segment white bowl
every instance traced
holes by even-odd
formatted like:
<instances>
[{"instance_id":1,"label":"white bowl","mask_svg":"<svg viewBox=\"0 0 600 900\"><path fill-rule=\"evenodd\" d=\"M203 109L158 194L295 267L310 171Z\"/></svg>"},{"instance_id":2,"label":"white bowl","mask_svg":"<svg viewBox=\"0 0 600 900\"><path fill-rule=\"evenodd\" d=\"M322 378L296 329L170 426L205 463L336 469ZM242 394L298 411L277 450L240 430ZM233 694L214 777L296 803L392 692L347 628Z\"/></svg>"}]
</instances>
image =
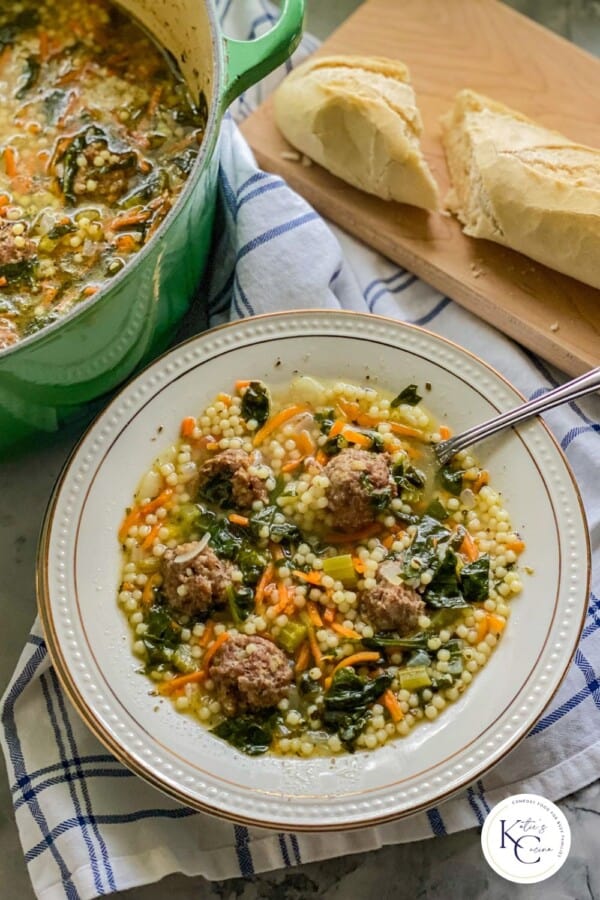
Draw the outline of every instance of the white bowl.
<instances>
[{"instance_id":1,"label":"white bowl","mask_svg":"<svg viewBox=\"0 0 600 900\"><path fill-rule=\"evenodd\" d=\"M544 424L537 419L483 443L477 450L527 547L521 561L535 573L523 574L524 592L513 602L511 620L495 653L461 698L432 723L420 724L407 735L376 750L325 759L247 757L215 737L190 717L177 713L168 701L158 702L131 651L129 627L116 601L121 562L117 530L141 476L161 450L176 439L182 417L199 413L220 390L229 389L237 378L263 379L272 385L286 383L296 372L380 386L393 391L409 383L433 384L425 402L437 418L458 431L518 404L523 399L502 377L470 353L422 329L372 315L309 311L246 319L196 337L159 359L122 390L87 432L64 471L49 506L39 554L39 605L51 658L72 703L98 738L130 769L186 805L246 823L293 830L345 829L383 822L435 804L476 779L508 753L535 723L561 682L578 641L587 604L589 573L589 546L580 496L562 453Z\"/></svg>"}]
</instances>

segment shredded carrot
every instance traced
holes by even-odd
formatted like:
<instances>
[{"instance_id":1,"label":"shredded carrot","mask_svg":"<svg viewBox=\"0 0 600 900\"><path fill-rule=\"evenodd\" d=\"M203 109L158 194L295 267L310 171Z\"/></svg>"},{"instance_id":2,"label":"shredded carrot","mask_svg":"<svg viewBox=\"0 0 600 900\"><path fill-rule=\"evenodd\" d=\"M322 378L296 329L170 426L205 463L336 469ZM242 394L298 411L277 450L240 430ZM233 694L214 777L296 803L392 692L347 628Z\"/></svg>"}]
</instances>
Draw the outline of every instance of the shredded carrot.
<instances>
[{"instance_id":1,"label":"shredded carrot","mask_svg":"<svg viewBox=\"0 0 600 900\"><path fill-rule=\"evenodd\" d=\"M211 442L206 443L206 449L209 451L215 451L219 449L219 444L213 441Z\"/></svg>"},{"instance_id":2,"label":"shredded carrot","mask_svg":"<svg viewBox=\"0 0 600 900\"><path fill-rule=\"evenodd\" d=\"M337 419L333 424L329 432L329 437L332 438L336 436L341 433L344 429L347 424L341 419Z\"/></svg>"},{"instance_id":3,"label":"shredded carrot","mask_svg":"<svg viewBox=\"0 0 600 900\"><path fill-rule=\"evenodd\" d=\"M192 436L197 424L195 417L189 416L182 420L180 429L180 433L183 438L188 438Z\"/></svg>"},{"instance_id":4,"label":"shredded carrot","mask_svg":"<svg viewBox=\"0 0 600 900\"><path fill-rule=\"evenodd\" d=\"M214 623L211 619L206 626L204 631L198 643L200 647L205 647L212 641L214 633Z\"/></svg>"},{"instance_id":5,"label":"shredded carrot","mask_svg":"<svg viewBox=\"0 0 600 900\"><path fill-rule=\"evenodd\" d=\"M306 605L307 611L310 619L313 625L319 628L323 628L323 621L316 605L314 602L308 601Z\"/></svg>"},{"instance_id":6,"label":"shredded carrot","mask_svg":"<svg viewBox=\"0 0 600 900\"><path fill-rule=\"evenodd\" d=\"M485 616L477 622L477 643L483 641L489 630L489 617Z\"/></svg>"},{"instance_id":7,"label":"shredded carrot","mask_svg":"<svg viewBox=\"0 0 600 900\"><path fill-rule=\"evenodd\" d=\"M464 538L460 546L460 552L466 556L471 561L477 560L479 556L479 550L473 538L469 532L465 532Z\"/></svg>"},{"instance_id":8,"label":"shredded carrot","mask_svg":"<svg viewBox=\"0 0 600 900\"><path fill-rule=\"evenodd\" d=\"M283 613L293 602L293 597L291 597L285 584L280 584L278 588L278 601L275 606L271 607L274 615L277 616Z\"/></svg>"},{"instance_id":9,"label":"shredded carrot","mask_svg":"<svg viewBox=\"0 0 600 900\"><path fill-rule=\"evenodd\" d=\"M9 145L4 148L4 157L6 173L8 177L12 178L18 175L17 162L17 155L15 149Z\"/></svg>"},{"instance_id":10,"label":"shredded carrot","mask_svg":"<svg viewBox=\"0 0 600 900\"><path fill-rule=\"evenodd\" d=\"M173 492L172 488L168 488L157 497L143 506L135 508L126 516L121 525L118 536L121 543L125 540L131 527L138 524L144 517L161 506L167 505L170 498Z\"/></svg>"},{"instance_id":11,"label":"shredded carrot","mask_svg":"<svg viewBox=\"0 0 600 900\"><path fill-rule=\"evenodd\" d=\"M345 426L342 433L347 440L364 448L368 448L371 447L372 441L367 435Z\"/></svg>"},{"instance_id":12,"label":"shredded carrot","mask_svg":"<svg viewBox=\"0 0 600 900\"><path fill-rule=\"evenodd\" d=\"M388 534L382 541L383 546L387 548L385 549L390 549L392 545L395 541L396 539L396 535L394 534Z\"/></svg>"},{"instance_id":13,"label":"shredded carrot","mask_svg":"<svg viewBox=\"0 0 600 900\"><path fill-rule=\"evenodd\" d=\"M339 408L350 421L356 421L357 417L360 413L360 407L358 403L340 399L336 402Z\"/></svg>"},{"instance_id":14,"label":"shredded carrot","mask_svg":"<svg viewBox=\"0 0 600 900\"><path fill-rule=\"evenodd\" d=\"M354 640L360 640L361 636L357 632L338 623L334 621L330 623L332 630L344 637Z\"/></svg>"},{"instance_id":15,"label":"shredded carrot","mask_svg":"<svg viewBox=\"0 0 600 900\"><path fill-rule=\"evenodd\" d=\"M151 214L148 210L139 210L135 212L131 212L115 217L109 224L109 228L116 230L145 222Z\"/></svg>"},{"instance_id":16,"label":"shredded carrot","mask_svg":"<svg viewBox=\"0 0 600 900\"><path fill-rule=\"evenodd\" d=\"M133 584L129 582L124 582L121 587L121 590L126 591L132 591L135 589Z\"/></svg>"},{"instance_id":17,"label":"shredded carrot","mask_svg":"<svg viewBox=\"0 0 600 900\"><path fill-rule=\"evenodd\" d=\"M154 597L154 589L161 580L161 577L157 572L149 577L144 586L142 594L142 604L147 607L151 605Z\"/></svg>"},{"instance_id":18,"label":"shredded carrot","mask_svg":"<svg viewBox=\"0 0 600 900\"><path fill-rule=\"evenodd\" d=\"M273 542L269 546L269 548L272 556L275 561L279 561L284 558L284 554L283 549L280 544Z\"/></svg>"},{"instance_id":19,"label":"shredded carrot","mask_svg":"<svg viewBox=\"0 0 600 900\"><path fill-rule=\"evenodd\" d=\"M223 403L227 407L231 406L232 402L232 399L230 395L225 393L219 393L217 396L217 400Z\"/></svg>"},{"instance_id":20,"label":"shredded carrot","mask_svg":"<svg viewBox=\"0 0 600 900\"><path fill-rule=\"evenodd\" d=\"M354 419L359 426L366 427L376 427L381 421L370 415L365 413L359 413Z\"/></svg>"},{"instance_id":21,"label":"shredded carrot","mask_svg":"<svg viewBox=\"0 0 600 900\"><path fill-rule=\"evenodd\" d=\"M354 556L352 560L355 571L360 574L364 574L365 570L365 563L360 557Z\"/></svg>"},{"instance_id":22,"label":"shredded carrot","mask_svg":"<svg viewBox=\"0 0 600 900\"><path fill-rule=\"evenodd\" d=\"M235 389L239 392L245 388L249 387L252 381L248 380L239 380L235 382Z\"/></svg>"},{"instance_id":23,"label":"shredded carrot","mask_svg":"<svg viewBox=\"0 0 600 900\"><path fill-rule=\"evenodd\" d=\"M308 636L310 647L311 653L316 666L321 667L322 663L322 655L315 634L314 629L311 625L308 629Z\"/></svg>"},{"instance_id":24,"label":"shredded carrot","mask_svg":"<svg viewBox=\"0 0 600 900\"><path fill-rule=\"evenodd\" d=\"M490 612L487 617L489 630L492 634L497 635L501 633L504 629L506 625L506 620Z\"/></svg>"},{"instance_id":25,"label":"shredded carrot","mask_svg":"<svg viewBox=\"0 0 600 900\"><path fill-rule=\"evenodd\" d=\"M305 641L300 647L297 654L295 662L295 671L298 673L303 671L308 667L310 660L310 655L311 651L309 642Z\"/></svg>"},{"instance_id":26,"label":"shredded carrot","mask_svg":"<svg viewBox=\"0 0 600 900\"><path fill-rule=\"evenodd\" d=\"M143 541L141 545L141 549L149 549L152 545L160 530L163 526L163 523L160 521L153 526L148 534Z\"/></svg>"},{"instance_id":27,"label":"shredded carrot","mask_svg":"<svg viewBox=\"0 0 600 900\"><path fill-rule=\"evenodd\" d=\"M404 714L394 693L389 688L382 694L381 701L388 711L393 722L397 723L404 718Z\"/></svg>"},{"instance_id":28,"label":"shredded carrot","mask_svg":"<svg viewBox=\"0 0 600 900\"><path fill-rule=\"evenodd\" d=\"M7 279L5 276L1 276L0 279L0 287L5 287L8 282L7 283Z\"/></svg>"},{"instance_id":29,"label":"shredded carrot","mask_svg":"<svg viewBox=\"0 0 600 900\"><path fill-rule=\"evenodd\" d=\"M313 440L308 431L304 429L300 433L296 439L296 443L298 448L304 457L305 456L312 455L315 450L315 445Z\"/></svg>"},{"instance_id":30,"label":"shredded carrot","mask_svg":"<svg viewBox=\"0 0 600 900\"><path fill-rule=\"evenodd\" d=\"M226 631L218 635L206 651L203 658L203 670L207 675L210 663L218 650L230 637L229 633Z\"/></svg>"},{"instance_id":31,"label":"shredded carrot","mask_svg":"<svg viewBox=\"0 0 600 900\"><path fill-rule=\"evenodd\" d=\"M202 670L176 677L160 684L157 691L161 694L170 694L181 689L187 684L198 683L202 681L206 678L206 671Z\"/></svg>"},{"instance_id":32,"label":"shredded carrot","mask_svg":"<svg viewBox=\"0 0 600 900\"><path fill-rule=\"evenodd\" d=\"M327 464L328 458L326 454L325 454L323 450L319 450L315 458L316 461L319 465L324 466Z\"/></svg>"},{"instance_id":33,"label":"shredded carrot","mask_svg":"<svg viewBox=\"0 0 600 900\"><path fill-rule=\"evenodd\" d=\"M314 570L306 573L298 570L293 570L292 574L297 578L302 581L306 582L312 585L320 585L322 577L322 572Z\"/></svg>"},{"instance_id":34,"label":"shredded carrot","mask_svg":"<svg viewBox=\"0 0 600 900\"><path fill-rule=\"evenodd\" d=\"M273 579L275 571L274 565L271 562L265 569L256 587L255 594L255 605L257 609L261 609L266 587Z\"/></svg>"},{"instance_id":35,"label":"shredded carrot","mask_svg":"<svg viewBox=\"0 0 600 900\"><path fill-rule=\"evenodd\" d=\"M293 460L285 464L281 468L281 472L285 473L294 471L296 469L303 463L304 458L303 457Z\"/></svg>"},{"instance_id":36,"label":"shredded carrot","mask_svg":"<svg viewBox=\"0 0 600 900\"><path fill-rule=\"evenodd\" d=\"M507 543L505 546L507 550L511 550L518 554L522 552L525 548L525 542L519 539L512 541Z\"/></svg>"},{"instance_id":37,"label":"shredded carrot","mask_svg":"<svg viewBox=\"0 0 600 900\"><path fill-rule=\"evenodd\" d=\"M361 530L352 533L342 534L331 533L327 535L324 540L328 543L335 545L355 543L362 540L372 537L380 531L382 527L380 523L372 523Z\"/></svg>"},{"instance_id":38,"label":"shredded carrot","mask_svg":"<svg viewBox=\"0 0 600 900\"><path fill-rule=\"evenodd\" d=\"M115 242L116 248L120 253L128 253L132 252L137 248L137 244L132 235L128 234L118 235Z\"/></svg>"},{"instance_id":39,"label":"shredded carrot","mask_svg":"<svg viewBox=\"0 0 600 900\"><path fill-rule=\"evenodd\" d=\"M90 285L89 285L84 288L83 292L83 296L88 297L92 296L98 292L99 288L98 286Z\"/></svg>"},{"instance_id":40,"label":"shredded carrot","mask_svg":"<svg viewBox=\"0 0 600 900\"><path fill-rule=\"evenodd\" d=\"M282 410L267 420L267 421L255 435L253 441L254 446L258 446L274 431L290 419L308 410L307 405L295 404Z\"/></svg>"},{"instance_id":41,"label":"shredded carrot","mask_svg":"<svg viewBox=\"0 0 600 900\"><path fill-rule=\"evenodd\" d=\"M473 483L473 487L472 488L474 493L479 493L482 487L489 483L489 474L486 470L482 470L477 477Z\"/></svg>"},{"instance_id":42,"label":"shredded carrot","mask_svg":"<svg viewBox=\"0 0 600 900\"><path fill-rule=\"evenodd\" d=\"M9 204L10 202L10 198L7 194L4 194L0 195L0 206L5 206Z\"/></svg>"},{"instance_id":43,"label":"shredded carrot","mask_svg":"<svg viewBox=\"0 0 600 900\"><path fill-rule=\"evenodd\" d=\"M334 622L335 616L335 610L332 608L326 608L323 614L324 623L330 625Z\"/></svg>"},{"instance_id":44,"label":"shredded carrot","mask_svg":"<svg viewBox=\"0 0 600 900\"><path fill-rule=\"evenodd\" d=\"M48 58L49 54L49 44L48 33L43 30L39 34L39 54L41 62L46 62Z\"/></svg>"},{"instance_id":45,"label":"shredded carrot","mask_svg":"<svg viewBox=\"0 0 600 900\"><path fill-rule=\"evenodd\" d=\"M228 518L231 523L239 525L244 527L249 525L249 518L235 513L231 513Z\"/></svg>"},{"instance_id":46,"label":"shredded carrot","mask_svg":"<svg viewBox=\"0 0 600 900\"><path fill-rule=\"evenodd\" d=\"M146 114L149 117L153 116L158 106L160 99L162 91L162 86L157 86L153 92L147 107Z\"/></svg>"},{"instance_id":47,"label":"shredded carrot","mask_svg":"<svg viewBox=\"0 0 600 900\"><path fill-rule=\"evenodd\" d=\"M401 436L414 438L422 441L426 441L427 437L423 432L414 428L395 422L388 422L393 433Z\"/></svg>"},{"instance_id":48,"label":"shredded carrot","mask_svg":"<svg viewBox=\"0 0 600 900\"><path fill-rule=\"evenodd\" d=\"M376 662L380 659L381 655L378 651L362 651L342 659L335 667L332 674L333 676L341 668Z\"/></svg>"},{"instance_id":49,"label":"shredded carrot","mask_svg":"<svg viewBox=\"0 0 600 900\"><path fill-rule=\"evenodd\" d=\"M451 436L452 433L449 427L445 425L439 425L439 433L442 440L448 440Z\"/></svg>"}]
</instances>

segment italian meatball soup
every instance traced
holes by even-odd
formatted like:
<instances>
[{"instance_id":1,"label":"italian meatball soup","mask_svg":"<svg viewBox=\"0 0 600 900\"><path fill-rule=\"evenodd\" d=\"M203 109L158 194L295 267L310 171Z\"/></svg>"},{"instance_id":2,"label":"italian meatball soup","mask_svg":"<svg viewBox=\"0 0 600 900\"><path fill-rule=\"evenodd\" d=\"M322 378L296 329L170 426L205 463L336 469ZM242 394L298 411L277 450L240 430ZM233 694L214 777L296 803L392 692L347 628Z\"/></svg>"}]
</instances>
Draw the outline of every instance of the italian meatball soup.
<instances>
[{"instance_id":1,"label":"italian meatball soup","mask_svg":"<svg viewBox=\"0 0 600 900\"><path fill-rule=\"evenodd\" d=\"M449 436L449 427L435 423L421 400L432 385L405 385L397 396L354 384L321 382L300 376L283 391L272 392L262 381L239 381L217 396L209 407L182 420L180 434L144 476L119 531L125 561L118 600L131 625L133 650L158 693L218 736L248 754L273 753L306 757L373 749L435 719L464 692L500 642L510 615L510 600L522 590L516 562L524 546L488 476L468 453L460 454L449 467L436 467L431 445Z\"/></svg>"},{"instance_id":2,"label":"italian meatball soup","mask_svg":"<svg viewBox=\"0 0 600 900\"><path fill-rule=\"evenodd\" d=\"M93 295L143 247L169 211L188 176L202 140L207 113L206 103L193 104L180 74L168 56L139 25L106 0L21 0L3 3L0 12L0 81L3 89L0 116L0 351L39 330Z\"/></svg>"}]
</instances>

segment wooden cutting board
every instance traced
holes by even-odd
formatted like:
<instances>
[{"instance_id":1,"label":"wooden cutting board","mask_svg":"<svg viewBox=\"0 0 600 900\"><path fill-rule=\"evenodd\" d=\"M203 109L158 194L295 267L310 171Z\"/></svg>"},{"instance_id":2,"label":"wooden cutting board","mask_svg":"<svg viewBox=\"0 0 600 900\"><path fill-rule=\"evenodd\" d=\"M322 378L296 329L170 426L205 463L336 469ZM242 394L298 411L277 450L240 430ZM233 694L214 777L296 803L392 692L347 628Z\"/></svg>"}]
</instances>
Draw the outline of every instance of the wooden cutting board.
<instances>
[{"instance_id":1,"label":"wooden cutting board","mask_svg":"<svg viewBox=\"0 0 600 900\"><path fill-rule=\"evenodd\" d=\"M320 47L319 54L351 53L388 56L408 63L424 122L423 149L444 195L448 187L448 176L440 139L439 116L448 109L456 91L469 86L505 103L584 144L600 147L600 61L495 0L368 0ZM279 174L326 217L568 373L578 374L600 364L600 291L548 269L515 252L486 241L467 238L454 218L383 201L354 189L316 165L307 167L283 157L291 148L276 129L269 99L241 126L262 167Z\"/></svg>"}]
</instances>

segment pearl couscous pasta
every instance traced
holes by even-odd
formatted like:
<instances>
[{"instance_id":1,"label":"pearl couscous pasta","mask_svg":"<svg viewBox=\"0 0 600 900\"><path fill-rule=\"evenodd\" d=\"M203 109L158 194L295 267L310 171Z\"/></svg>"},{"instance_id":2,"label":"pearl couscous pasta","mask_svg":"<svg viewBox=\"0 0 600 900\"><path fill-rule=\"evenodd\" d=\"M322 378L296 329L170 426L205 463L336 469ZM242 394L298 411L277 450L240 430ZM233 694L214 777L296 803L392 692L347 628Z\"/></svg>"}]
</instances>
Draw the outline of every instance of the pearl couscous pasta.
<instances>
[{"instance_id":1,"label":"pearl couscous pasta","mask_svg":"<svg viewBox=\"0 0 600 900\"><path fill-rule=\"evenodd\" d=\"M510 614L510 600L522 590L516 563L524 546L487 475L468 453L459 454L449 467L437 466L432 445L448 436L448 427L437 425L421 402L420 387L411 383L397 396L346 383L323 383L302 375L274 396L262 381L239 381L230 393L222 393L199 415L183 419L179 438L145 474L119 532L125 558L119 600L132 628L134 649L159 694L242 751L310 757L375 748L436 717L461 696L500 640Z\"/></svg>"}]
</instances>

